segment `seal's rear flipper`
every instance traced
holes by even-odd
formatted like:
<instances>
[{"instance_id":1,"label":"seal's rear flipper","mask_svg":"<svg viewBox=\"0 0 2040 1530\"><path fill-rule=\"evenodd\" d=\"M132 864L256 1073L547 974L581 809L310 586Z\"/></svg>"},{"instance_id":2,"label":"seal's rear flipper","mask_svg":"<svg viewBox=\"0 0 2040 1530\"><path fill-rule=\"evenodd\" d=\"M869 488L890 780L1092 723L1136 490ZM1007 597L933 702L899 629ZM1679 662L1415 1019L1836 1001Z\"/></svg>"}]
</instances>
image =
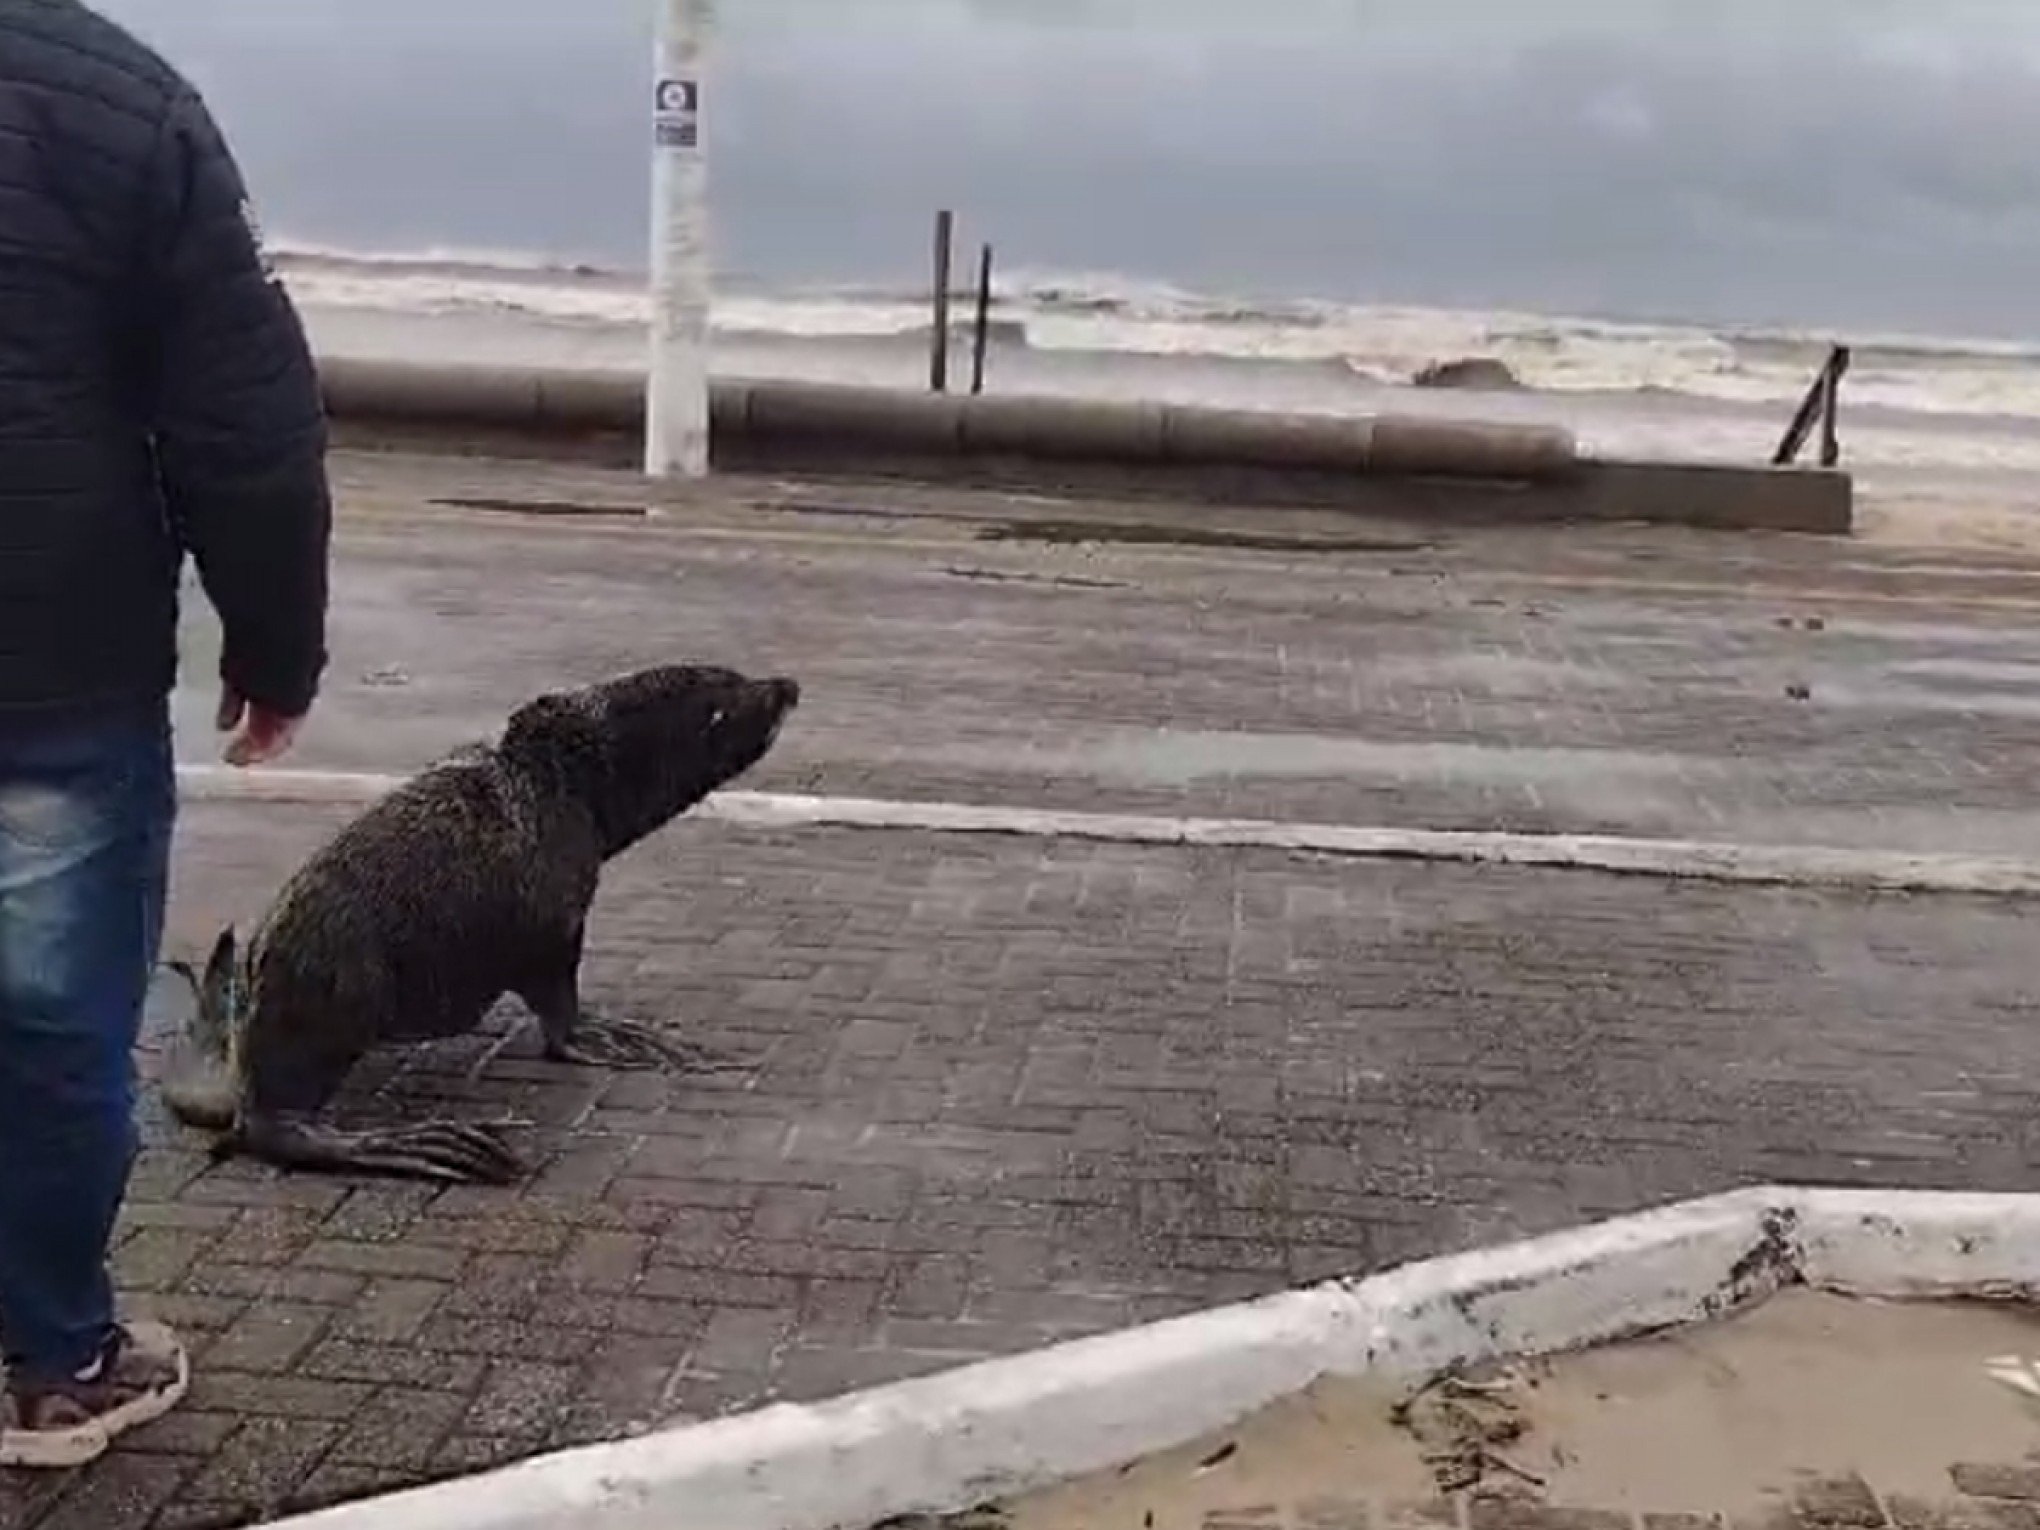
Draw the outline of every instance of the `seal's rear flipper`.
<instances>
[{"instance_id":1,"label":"seal's rear flipper","mask_svg":"<svg viewBox=\"0 0 2040 1530\"><path fill-rule=\"evenodd\" d=\"M721 1059L715 1054L663 1036L652 1029L626 1021L599 1018L583 1013L577 1017L565 1038L555 1041L548 1037L547 1054L552 1060L568 1064L628 1071L720 1072Z\"/></svg>"},{"instance_id":2,"label":"seal's rear flipper","mask_svg":"<svg viewBox=\"0 0 2040 1530\"><path fill-rule=\"evenodd\" d=\"M218 937L202 974L189 962L172 959L159 964L189 987L188 1002L179 1006L178 1023L170 1028L162 1087L163 1098L175 1117L186 1125L224 1133L231 1128L237 1112L238 1086L233 1067L233 1036L238 998L235 986L237 948L236 933L231 925Z\"/></svg>"},{"instance_id":3,"label":"seal's rear flipper","mask_svg":"<svg viewBox=\"0 0 2040 1530\"><path fill-rule=\"evenodd\" d=\"M271 1117L245 1120L241 1132L241 1148L252 1156L289 1169L423 1179L455 1183L512 1184L527 1175L527 1167L502 1138L506 1126L439 1122L381 1131L340 1132L308 1121Z\"/></svg>"}]
</instances>

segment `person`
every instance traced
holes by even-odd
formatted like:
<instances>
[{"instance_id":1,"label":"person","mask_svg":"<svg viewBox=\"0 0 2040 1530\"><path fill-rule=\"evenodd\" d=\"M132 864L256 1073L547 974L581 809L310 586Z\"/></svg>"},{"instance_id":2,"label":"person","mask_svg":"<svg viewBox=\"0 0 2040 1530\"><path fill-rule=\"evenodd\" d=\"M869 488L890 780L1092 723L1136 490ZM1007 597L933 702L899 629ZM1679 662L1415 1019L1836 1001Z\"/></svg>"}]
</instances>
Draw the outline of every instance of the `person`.
<instances>
[{"instance_id":1,"label":"person","mask_svg":"<svg viewBox=\"0 0 2040 1530\"><path fill-rule=\"evenodd\" d=\"M117 1319L107 1252L136 1152L133 1050L161 936L176 794L170 720L181 590L187 553L222 627L220 724L229 761L245 768L280 757L312 705L324 667L330 517L325 414L301 321L266 259L239 168L197 91L139 40L76 0L0 0L0 1340L8 1372L0 1416L0 1466L70 1468L97 1458L118 1435L171 1409L189 1386L189 1356L166 1327Z\"/></svg>"}]
</instances>

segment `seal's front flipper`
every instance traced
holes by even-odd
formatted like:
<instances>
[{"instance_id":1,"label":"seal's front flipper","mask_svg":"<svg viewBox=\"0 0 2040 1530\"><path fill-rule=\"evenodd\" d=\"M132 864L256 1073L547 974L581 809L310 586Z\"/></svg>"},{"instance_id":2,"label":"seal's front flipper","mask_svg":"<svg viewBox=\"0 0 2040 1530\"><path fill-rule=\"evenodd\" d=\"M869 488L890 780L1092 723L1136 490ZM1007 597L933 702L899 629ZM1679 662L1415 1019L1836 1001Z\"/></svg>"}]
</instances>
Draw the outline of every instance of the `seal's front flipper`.
<instances>
[{"instance_id":1,"label":"seal's front flipper","mask_svg":"<svg viewBox=\"0 0 2040 1530\"><path fill-rule=\"evenodd\" d=\"M698 1071L714 1068L714 1058L634 1023L590 1015L581 1005L578 976L584 934L578 929L549 953L549 959L534 962L531 976L519 991L540 1022L547 1059L573 1065L632 1071Z\"/></svg>"},{"instance_id":2,"label":"seal's front flipper","mask_svg":"<svg viewBox=\"0 0 2040 1530\"><path fill-rule=\"evenodd\" d=\"M351 1173L463 1183L509 1185L525 1177L529 1169L503 1139L508 1124L433 1122L391 1130L347 1132L296 1119L271 1118L247 1120L241 1132L241 1146L251 1155L285 1168L325 1172Z\"/></svg>"},{"instance_id":3,"label":"seal's front flipper","mask_svg":"<svg viewBox=\"0 0 2040 1530\"><path fill-rule=\"evenodd\" d=\"M663 1036L649 1028L629 1022L594 1018L583 1014L563 1039L547 1038L547 1055L556 1062L626 1071L714 1071L719 1060L713 1054Z\"/></svg>"}]
</instances>

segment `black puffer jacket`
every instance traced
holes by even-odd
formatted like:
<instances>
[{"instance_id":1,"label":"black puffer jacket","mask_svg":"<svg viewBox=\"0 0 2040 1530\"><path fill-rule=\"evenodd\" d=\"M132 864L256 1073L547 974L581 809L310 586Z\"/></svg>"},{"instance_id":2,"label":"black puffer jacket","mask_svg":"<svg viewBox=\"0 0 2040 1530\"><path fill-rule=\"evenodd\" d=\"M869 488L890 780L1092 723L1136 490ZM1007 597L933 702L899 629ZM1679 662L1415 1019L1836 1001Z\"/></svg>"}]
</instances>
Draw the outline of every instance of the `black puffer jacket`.
<instances>
[{"instance_id":1,"label":"black puffer jacket","mask_svg":"<svg viewBox=\"0 0 2040 1530\"><path fill-rule=\"evenodd\" d=\"M0 729L51 714L159 698L175 680L178 582L187 551L223 621L223 679L255 703L294 715L310 704L323 668L330 509L325 471L325 419L304 332L283 288L268 275L239 171L195 91L138 41L73 0L0 0Z\"/></svg>"}]
</instances>

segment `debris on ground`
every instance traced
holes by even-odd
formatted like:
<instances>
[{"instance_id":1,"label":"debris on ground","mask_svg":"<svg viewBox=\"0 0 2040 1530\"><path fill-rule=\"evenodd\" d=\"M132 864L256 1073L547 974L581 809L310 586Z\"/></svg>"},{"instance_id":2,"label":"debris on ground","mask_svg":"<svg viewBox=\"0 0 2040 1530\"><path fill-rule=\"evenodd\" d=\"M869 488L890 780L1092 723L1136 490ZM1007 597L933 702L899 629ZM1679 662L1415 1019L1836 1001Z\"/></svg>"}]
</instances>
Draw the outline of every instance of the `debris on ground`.
<instances>
[{"instance_id":1,"label":"debris on ground","mask_svg":"<svg viewBox=\"0 0 2040 1530\"><path fill-rule=\"evenodd\" d=\"M1513 1399L1520 1382L1514 1371L1503 1371L1493 1379L1479 1381L1453 1369L1431 1378L1410 1397L1391 1408L1391 1421L1416 1439L1442 1496L1472 1490L1498 1475L1538 1489L1546 1483L1503 1451L1523 1438L1529 1427Z\"/></svg>"},{"instance_id":2,"label":"debris on ground","mask_svg":"<svg viewBox=\"0 0 2040 1530\"><path fill-rule=\"evenodd\" d=\"M1994 1380L2030 1399L2040 1401L2040 1362L2026 1357L2006 1355L1992 1358L1985 1363L1985 1372Z\"/></svg>"},{"instance_id":3,"label":"debris on ground","mask_svg":"<svg viewBox=\"0 0 2040 1530\"><path fill-rule=\"evenodd\" d=\"M1011 1518L1006 1511L994 1505L986 1505L953 1514L914 1514L889 1518L872 1527L872 1530L1007 1530Z\"/></svg>"}]
</instances>

